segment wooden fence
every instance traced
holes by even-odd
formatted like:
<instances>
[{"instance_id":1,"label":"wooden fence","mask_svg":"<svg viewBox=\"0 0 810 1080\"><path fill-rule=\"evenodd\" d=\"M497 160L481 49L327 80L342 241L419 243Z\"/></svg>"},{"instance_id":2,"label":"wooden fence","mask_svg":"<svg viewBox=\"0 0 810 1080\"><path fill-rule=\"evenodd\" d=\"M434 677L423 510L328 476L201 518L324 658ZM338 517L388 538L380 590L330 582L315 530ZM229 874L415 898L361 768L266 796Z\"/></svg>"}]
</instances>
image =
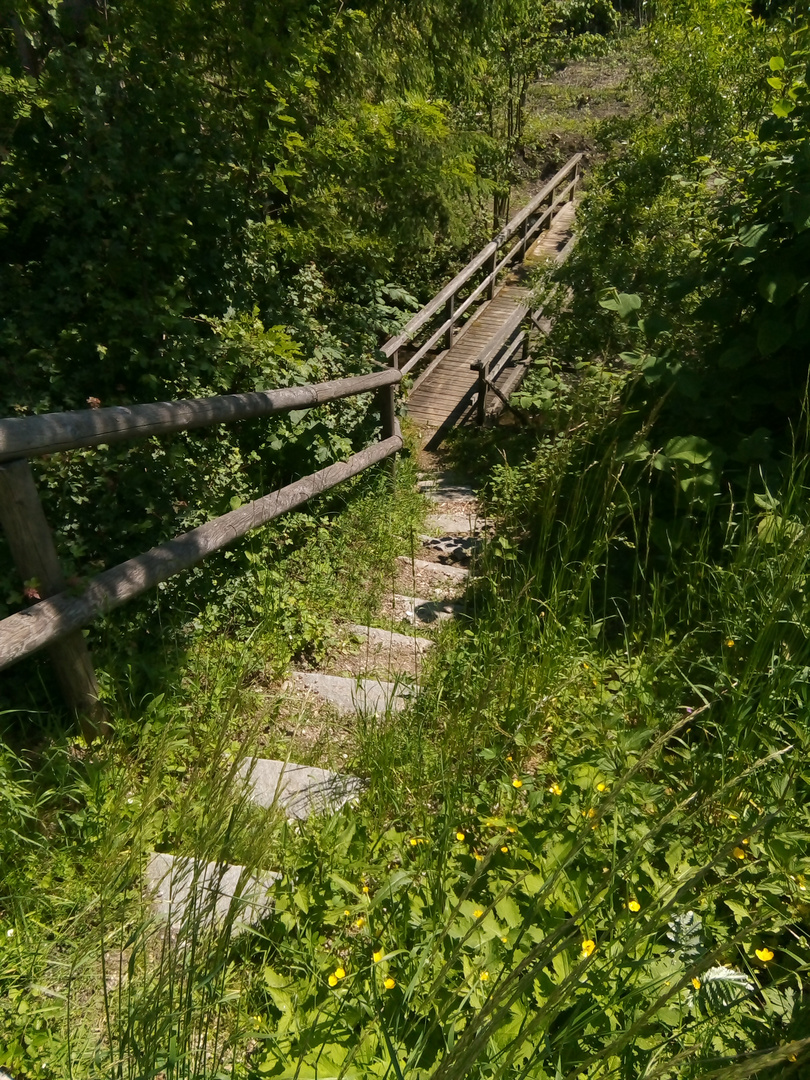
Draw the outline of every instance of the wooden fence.
<instances>
[{"instance_id":1,"label":"wooden fence","mask_svg":"<svg viewBox=\"0 0 810 1080\"><path fill-rule=\"evenodd\" d=\"M263 392L72 412L0 420L0 520L21 580L37 579L40 601L0 621L0 670L47 647L67 703L80 714L87 735L104 729L105 719L91 657L80 628L211 554L256 528L397 453L403 446L395 411L395 389L402 376L395 368L319 384ZM329 466L100 573L76 592L68 590L35 484L28 458L67 450L233 422L321 404L368 392L376 393L382 424L381 438L345 461Z\"/></svg>"},{"instance_id":2,"label":"wooden fence","mask_svg":"<svg viewBox=\"0 0 810 1080\"><path fill-rule=\"evenodd\" d=\"M446 351L452 347L457 326L486 293L486 299L492 299L499 276L514 264L522 261L543 228L549 228L564 204L573 199L582 178L581 171L582 154L576 154L543 187L520 212L513 217L495 238L488 244L424 307L412 317L399 333L384 344L382 350L393 367L406 374L422 362L441 340ZM426 332L427 336L403 364L399 363L399 352L415 343ZM444 355L444 350L430 362L437 365Z\"/></svg>"}]
</instances>

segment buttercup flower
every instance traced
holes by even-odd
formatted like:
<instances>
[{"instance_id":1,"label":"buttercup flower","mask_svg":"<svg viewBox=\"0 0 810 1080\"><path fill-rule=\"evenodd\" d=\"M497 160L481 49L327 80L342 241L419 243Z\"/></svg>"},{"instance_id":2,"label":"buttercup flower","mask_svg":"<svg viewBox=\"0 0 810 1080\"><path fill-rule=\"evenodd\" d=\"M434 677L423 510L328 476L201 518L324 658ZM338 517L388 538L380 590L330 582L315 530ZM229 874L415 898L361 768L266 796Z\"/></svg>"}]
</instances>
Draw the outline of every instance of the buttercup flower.
<instances>
[{"instance_id":1,"label":"buttercup flower","mask_svg":"<svg viewBox=\"0 0 810 1080\"><path fill-rule=\"evenodd\" d=\"M456 839L460 842L464 841L465 837L465 833L464 832L459 830L456 834Z\"/></svg>"},{"instance_id":2,"label":"buttercup flower","mask_svg":"<svg viewBox=\"0 0 810 1080\"><path fill-rule=\"evenodd\" d=\"M607 785L603 782L601 782L596 785L597 791L602 792L606 791L606 787Z\"/></svg>"},{"instance_id":3,"label":"buttercup flower","mask_svg":"<svg viewBox=\"0 0 810 1080\"><path fill-rule=\"evenodd\" d=\"M355 927L359 929L363 927L365 920L363 916L360 916L355 922Z\"/></svg>"},{"instance_id":4,"label":"buttercup flower","mask_svg":"<svg viewBox=\"0 0 810 1080\"><path fill-rule=\"evenodd\" d=\"M582 943L582 954L586 957L590 957L596 948L596 942L591 939L585 939Z\"/></svg>"},{"instance_id":5,"label":"buttercup flower","mask_svg":"<svg viewBox=\"0 0 810 1080\"><path fill-rule=\"evenodd\" d=\"M766 963L773 959L774 955L773 951L764 946L762 949L755 950L755 955L761 962Z\"/></svg>"},{"instance_id":6,"label":"buttercup flower","mask_svg":"<svg viewBox=\"0 0 810 1080\"><path fill-rule=\"evenodd\" d=\"M629 902L627 906L630 911L635 913L641 910L641 904L636 900L634 899Z\"/></svg>"},{"instance_id":7,"label":"buttercup flower","mask_svg":"<svg viewBox=\"0 0 810 1080\"><path fill-rule=\"evenodd\" d=\"M328 978L328 982L330 987L334 987L338 984L338 980L335 974L330 974Z\"/></svg>"},{"instance_id":8,"label":"buttercup flower","mask_svg":"<svg viewBox=\"0 0 810 1080\"><path fill-rule=\"evenodd\" d=\"M732 852L735 858L739 860L744 860L746 856L745 851L740 847L735 847Z\"/></svg>"},{"instance_id":9,"label":"buttercup flower","mask_svg":"<svg viewBox=\"0 0 810 1080\"><path fill-rule=\"evenodd\" d=\"M416 838L411 838L409 842L411 846L416 847L418 842Z\"/></svg>"},{"instance_id":10,"label":"buttercup flower","mask_svg":"<svg viewBox=\"0 0 810 1080\"><path fill-rule=\"evenodd\" d=\"M693 977L691 981L693 986L695 990L699 990L701 986L701 983L698 977Z\"/></svg>"},{"instance_id":11,"label":"buttercup flower","mask_svg":"<svg viewBox=\"0 0 810 1080\"><path fill-rule=\"evenodd\" d=\"M384 985L387 990L393 989L396 984L395 980L391 977L387 977L384 982Z\"/></svg>"},{"instance_id":12,"label":"buttercup flower","mask_svg":"<svg viewBox=\"0 0 810 1080\"><path fill-rule=\"evenodd\" d=\"M728 638L725 643L728 648L732 648L735 646L735 642L733 638Z\"/></svg>"},{"instance_id":13,"label":"buttercup flower","mask_svg":"<svg viewBox=\"0 0 810 1080\"><path fill-rule=\"evenodd\" d=\"M341 966L336 969L334 973L335 977L339 980L346 977L346 973L345 969Z\"/></svg>"},{"instance_id":14,"label":"buttercup flower","mask_svg":"<svg viewBox=\"0 0 810 1080\"><path fill-rule=\"evenodd\" d=\"M481 971L479 977L481 981L487 981L489 978L489 973L486 971Z\"/></svg>"},{"instance_id":15,"label":"buttercup flower","mask_svg":"<svg viewBox=\"0 0 810 1080\"><path fill-rule=\"evenodd\" d=\"M378 949L373 952L373 959L374 963L378 963L382 960L384 953L382 949Z\"/></svg>"},{"instance_id":16,"label":"buttercup flower","mask_svg":"<svg viewBox=\"0 0 810 1080\"><path fill-rule=\"evenodd\" d=\"M551 784L548 790L551 793L558 796L562 794L562 789L560 785L556 782Z\"/></svg>"},{"instance_id":17,"label":"buttercup flower","mask_svg":"<svg viewBox=\"0 0 810 1080\"><path fill-rule=\"evenodd\" d=\"M518 777L514 777L512 781L512 786L515 788L519 788L523 786L523 782Z\"/></svg>"},{"instance_id":18,"label":"buttercup flower","mask_svg":"<svg viewBox=\"0 0 810 1080\"><path fill-rule=\"evenodd\" d=\"M508 846L505 845L500 847L502 848L500 849L502 853L508 853L509 850Z\"/></svg>"},{"instance_id":19,"label":"buttercup flower","mask_svg":"<svg viewBox=\"0 0 810 1080\"><path fill-rule=\"evenodd\" d=\"M483 910L479 908L475 910L473 914L475 918L481 918L484 914Z\"/></svg>"}]
</instances>

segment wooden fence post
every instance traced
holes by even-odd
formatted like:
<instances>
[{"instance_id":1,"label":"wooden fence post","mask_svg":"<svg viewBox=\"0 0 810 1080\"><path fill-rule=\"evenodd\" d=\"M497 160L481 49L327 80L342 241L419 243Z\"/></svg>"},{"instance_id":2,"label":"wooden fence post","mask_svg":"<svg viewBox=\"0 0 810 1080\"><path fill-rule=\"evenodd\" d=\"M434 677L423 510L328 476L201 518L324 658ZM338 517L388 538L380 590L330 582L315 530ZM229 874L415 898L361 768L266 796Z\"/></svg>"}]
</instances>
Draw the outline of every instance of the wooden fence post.
<instances>
[{"instance_id":1,"label":"wooden fence post","mask_svg":"<svg viewBox=\"0 0 810 1080\"><path fill-rule=\"evenodd\" d=\"M13 560L22 582L36 578L38 594L43 599L64 590L66 586L51 533L43 511L29 462L25 458L0 465L0 522L7 538ZM103 705L99 699L99 689L88 648L81 631L76 631L48 649L66 704L78 714L83 734L88 741L109 731L108 719Z\"/></svg>"},{"instance_id":2,"label":"wooden fence post","mask_svg":"<svg viewBox=\"0 0 810 1080\"><path fill-rule=\"evenodd\" d=\"M447 315L447 319L451 322L447 330L445 340L445 346L448 350L453 347L454 339L454 315L455 309L456 295L454 292L448 300L446 309Z\"/></svg>"},{"instance_id":3,"label":"wooden fence post","mask_svg":"<svg viewBox=\"0 0 810 1080\"><path fill-rule=\"evenodd\" d=\"M382 387L377 392L377 399L381 422L381 439L385 440L399 433L396 418L396 384L392 384ZM389 459L388 468L392 486L395 478L396 468L396 454ZM390 366L394 369L398 369L398 350L391 355Z\"/></svg>"}]
</instances>

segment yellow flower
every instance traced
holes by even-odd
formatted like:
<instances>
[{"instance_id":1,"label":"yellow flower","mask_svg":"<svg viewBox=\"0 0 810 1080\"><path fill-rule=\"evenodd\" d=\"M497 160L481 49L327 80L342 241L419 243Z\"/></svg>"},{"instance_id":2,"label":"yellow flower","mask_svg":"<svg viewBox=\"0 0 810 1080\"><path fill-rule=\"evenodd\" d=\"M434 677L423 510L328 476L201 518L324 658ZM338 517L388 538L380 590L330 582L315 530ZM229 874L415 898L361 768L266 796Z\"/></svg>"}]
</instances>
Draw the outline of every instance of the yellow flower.
<instances>
[{"instance_id":1,"label":"yellow flower","mask_svg":"<svg viewBox=\"0 0 810 1080\"><path fill-rule=\"evenodd\" d=\"M636 900L634 899L629 902L627 906L630 911L635 913L641 911L641 904Z\"/></svg>"},{"instance_id":2,"label":"yellow flower","mask_svg":"<svg viewBox=\"0 0 810 1080\"><path fill-rule=\"evenodd\" d=\"M367 895L369 894L369 888L367 885L363 885L365 886L362 886L362 892Z\"/></svg>"},{"instance_id":3,"label":"yellow flower","mask_svg":"<svg viewBox=\"0 0 810 1080\"><path fill-rule=\"evenodd\" d=\"M509 849L509 847L505 845L500 847L500 849L502 853L508 853Z\"/></svg>"},{"instance_id":4,"label":"yellow flower","mask_svg":"<svg viewBox=\"0 0 810 1080\"><path fill-rule=\"evenodd\" d=\"M517 831L515 827L507 827L507 832L514 835Z\"/></svg>"},{"instance_id":5,"label":"yellow flower","mask_svg":"<svg viewBox=\"0 0 810 1080\"><path fill-rule=\"evenodd\" d=\"M476 861L483 861L484 856L477 852L475 852L474 855Z\"/></svg>"},{"instance_id":6,"label":"yellow flower","mask_svg":"<svg viewBox=\"0 0 810 1080\"><path fill-rule=\"evenodd\" d=\"M507 942L507 937L503 936L501 938L502 943L506 944Z\"/></svg>"},{"instance_id":7,"label":"yellow flower","mask_svg":"<svg viewBox=\"0 0 810 1080\"><path fill-rule=\"evenodd\" d=\"M489 978L489 973L486 971L481 971L479 977L481 981L487 981Z\"/></svg>"},{"instance_id":8,"label":"yellow flower","mask_svg":"<svg viewBox=\"0 0 810 1080\"><path fill-rule=\"evenodd\" d=\"M365 920L363 916L360 916L355 922L355 927L359 929L363 927Z\"/></svg>"},{"instance_id":9,"label":"yellow flower","mask_svg":"<svg viewBox=\"0 0 810 1080\"><path fill-rule=\"evenodd\" d=\"M734 639L730 638L728 638L725 643L728 648L733 648L735 644L735 643Z\"/></svg>"},{"instance_id":10,"label":"yellow flower","mask_svg":"<svg viewBox=\"0 0 810 1080\"><path fill-rule=\"evenodd\" d=\"M517 789L523 786L523 782L518 777L514 777L512 781L512 786Z\"/></svg>"},{"instance_id":11,"label":"yellow flower","mask_svg":"<svg viewBox=\"0 0 810 1080\"><path fill-rule=\"evenodd\" d=\"M345 969L341 966L336 969L334 973L335 977L340 980L346 977L346 973Z\"/></svg>"},{"instance_id":12,"label":"yellow flower","mask_svg":"<svg viewBox=\"0 0 810 1080\"><path fill-rule=\"evenodd\" d=\"M513 760L513 756L511 755L507 755L506 760L510 762Z\"/></svg>"},{"instance_id":13,"label":"yellow flower","mask_svg":"<svg viewBox=\"0 0 810 1080\"><path fill-rule=\"evenodd\" d=\"M733 850L733 856L739 860L744 860L746 856L745 851L740 847L735 847Z\"/></svg>"},{"instance_id":14,"label":"yellow flower","mask_svg":"<svg viewBox=\"0 0 810 1080\"><path fill-rule=\"evenodd\" d=\"M693 977L691 981L693 986L695 990L699 990L701 986L701 983L698 977Z\"/></svg>"},{"instance_id":15,"label":"yellow flower","mask_svg":"<svg viewBox=\"0 0 810 1080\"><path fill-rule=\"evenodd\" d=\"M591 939L585 939L582 943L582 954L586 957L590 957L596 948L596 942Z\"/></svg>"},{"instance_id":16,"label":"yellow flower","mask_svg":"<svg viewBox=\"0 0 810 1080\"><path fill-rule=\"evenodd\" d=\"M583 667L585 670L589 670L590 666L587 662L583 662Z\"/></svg>"},{"instance_id":17,"label":"yellow flower","mask_svg":"<svg viewBox=\"0 0 810 1080\"><path fill-rule=\"evenodd\" d=\"M350 911L347 909L345 909L343 913L345 917L350 915Z\"/></svg>"},{"instance_id":18,"label":"yellow flower","mask_svg":"<svg viewBox=\"0 0 810 1080\"><path fill-rule=\"evenodd\" d=\"M382 960L384 953L382 949L373 951L373 959L374 963L378 963Z\"/></svg>"},{"instance_id":19,"label":"yellow flower","mask_svg":"<svg viewBox=\"0 0 810 1080\"><path fill-rule=\"evenodd\" d=\"M396 984L395 980L391 977L387 977L384 982L384 985L387 990L393 989Z\"/></svg>"},{"instance_id":20,"label":"yellow flower","mask_svg":"<svg viewBox=\"0 0 810 1080\"><path fill-rule=\"evenodd\" d=\"M556 783L552 783L548 790L551 793L558 796L562 794L562 789L560 785Z\"/></svg>"},{"instance_id":21,"label":"yellow flower","mask_svg":"<svg viewBox=\"0 0 810 1080\"><path fill-rule=\"evenodd\" d=\"M480 918L482 917L484 913L482 909L476 909L473 914L475 918Z\"/></svg>"},{"instance_id":22,"label":"yellow flower","mask_svg":"<svg viewBox=\"0 0 810 1080\"><path fill-rule=\"evenodd\" d=\"M411 846L416 847L418 842L416 838L411 838L409 842Z\"/></svg>"},{"instance_id":23,"label":"yellow flower","mask_svg":"<svg viewBox=\"0 0 810 1080\"><path fill-rule=\"evenodd\" d=\"M456 839L460 842L464 841L465 837L465 833L459 830L456 834Z\"/></svg>"},{"instance_id":24,"label":"yellow flower","mask_svg":"<svg viewBox=\"0 0 810 1080\"><path fill-rule=\"evenodd\" d=\"M596 785L597 789L597 791L602 792L606 791L606 787L607 785L603 782L601 782Z\"/></svg>"},{"instance_id":25,"label":"yellow flower","mask_svg":"<svg viewBox=\"0 0 810 1080\"><path fill-rule=\"evenodd\" d=\"M328 982L331 987L337 986L338 980L335 974L330 974L328 978Z\"/></svg>"},{"instance_id":26,"label":"yellow flower","mask_svg":"<svg viewBox=\"0 0 810 1080\"><path fill-rule=\"evenodd\" d=\"M749 838L745 838L742 840L742 844L744 845L748 845L750 844L750 840Z\"/></svg>"},{"instance_id":27,"label":"yellow flower","mask_svg":"<svg viewBox=\"0 0 810 1080\"><path fill-rule=\"evenodd\" d=\"M761 962L766 963L773 959L774 955L773 951L766 947L762 947L764 948L755 950L755 955Z\"/></svg>"}]
</instances>

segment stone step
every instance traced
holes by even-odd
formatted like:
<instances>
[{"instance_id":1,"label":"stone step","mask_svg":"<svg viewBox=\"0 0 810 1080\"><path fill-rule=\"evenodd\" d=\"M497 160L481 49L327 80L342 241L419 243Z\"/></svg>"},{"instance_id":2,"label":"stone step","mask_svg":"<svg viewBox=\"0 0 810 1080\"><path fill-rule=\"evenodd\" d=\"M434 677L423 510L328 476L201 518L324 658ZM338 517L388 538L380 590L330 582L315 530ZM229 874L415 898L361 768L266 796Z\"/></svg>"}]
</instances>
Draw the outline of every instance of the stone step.
<instances>
[{"instance_id":1,"label":"stone step","mask_svg":"<svg viewBox=\"0 0 810 1080\"><path fill-rule=\"evenodd\" d=\"M419 538L425 550L451 563L469 563L475 555L479 553L482 547L481 537L452 535L440 536L421 535Z\"/></svg>"},{"instance_id":2,"label":"stone step","mask_svg":"<svg viewBox=\"0 0 810 1080\"><path fill-rule=\"evenodd\" d=\"M428 515L426 525L431 535L444 537L446 536L465 537L477 535L486 528L488 523L483 519L479 518L474 510L467 513L455 512L442 512Z\"/></svg>"},{"instance_id":3,"label":"stone step","mask_svg":"<svg viewBox=\"0 0 810 1080\"><path fill-rule=\"evenodd\" d=\"M349 678L341 676L328 675L317 672L293 672L293 679L300 688L309 690L333 705L344 714L367 712L381 714L400 711L405 707L409 690L407 686L381 680L366 678Z\"/></svg>"},{"instance_id":4,"label":"stone step","mask_svg":"<svg viewBox=\"0 0 810 1080\"><path fill-rule=\"evenodd\" d=\"M432 598L436 599L438 594L444 597L449 595L453 596L463 592L469 575L468 569L457 566L449 566L442 563L401 556L397 558L399 589L403 594L434 594Z\"/></svg>"},{"instance_id":5,"label":"stone step","mask_svg":"<svg viewBox=\"0 0 810 1080\"><path fill-rule=\"evenodd\" d=\"M190 935L196 931L213 929L220 926L228 919L232 920L232 933L237 934L269 915L274 904L269 892L282 875L272 870L250 875L241 865L211 862L188 856L152 853L147 864L145 875L155 913L160 920L168 922L173 935Z\"/></svg>"},{"instance_id":6,"label":"stone step","mask_svg":"<svg viewBox=\"0 0 810 1080\"><path fill-rule=\"evenodd\" d=\"M249 800L264 808L281 807L289 820L303 821L313 814L335 813L344 805L357 799L362 791L362 782L356 777L309 766L304 766L278 760L247 758L239 765L238 775L247 781Z\"/></svg>"},{"instance_id":7,"label":"stone step","mask_svg":"<svg viewBox=\"0 0 810 1080\"><path fill-rule=\"evenodd\" d=\"M433 502L442 503L462 502L471 504L476 498L476 493L470 485L457 484L440 476L421 480L417 482L417 489Z\"/></svg>"},{"instance_id":8,"label":"stone step","mask_svg":"<svg viewBox=\"0 0 810 1080\"><path fill-rule=\"evenodd\" d=\"M407 621L414 625L429 626L451 619L465 610L462 602L450 599L431 600L422 597L393 594L385 603L383 607L384 613L399 621Z\"/></svg>"}]
</instances>

